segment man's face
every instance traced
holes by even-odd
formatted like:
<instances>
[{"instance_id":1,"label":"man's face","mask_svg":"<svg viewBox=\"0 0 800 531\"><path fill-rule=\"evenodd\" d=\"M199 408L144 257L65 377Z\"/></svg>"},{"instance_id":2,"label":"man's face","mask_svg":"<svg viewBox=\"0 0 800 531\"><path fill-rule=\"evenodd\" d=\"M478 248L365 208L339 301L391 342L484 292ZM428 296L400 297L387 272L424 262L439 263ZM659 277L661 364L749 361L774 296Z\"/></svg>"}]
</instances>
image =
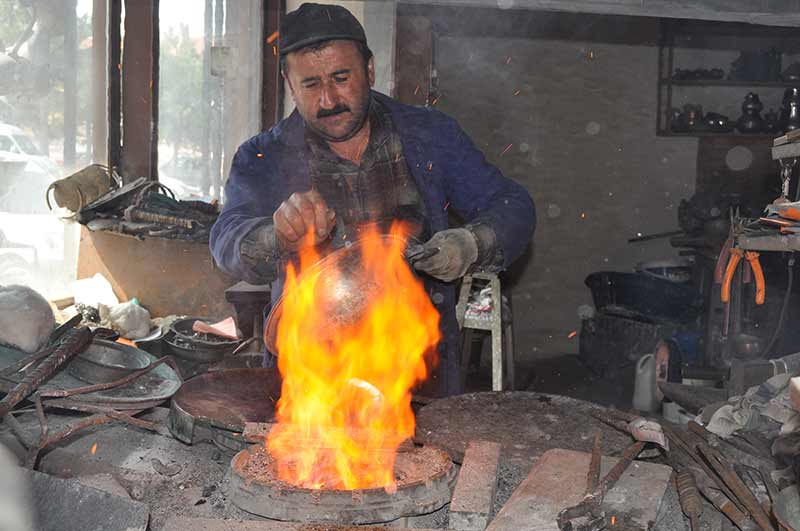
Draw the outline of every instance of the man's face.
<instances>
[{"instance_id":1,"label":"man's face","mask_svg":"<svg viewBox=\"0 0 800 531\"><path fill-rule=\"evenodd\" d=\"M365 70L362 56L355 42L346 40L336 40L318 50L292 52L288 54L286 64L288 72L283 72L289 83L293 99L300 114L310 127L326 140L335 142L348 140L363 127L368 110L369 90L374 83L374 67L372 57Z\"/></svg>"}]
</instances>

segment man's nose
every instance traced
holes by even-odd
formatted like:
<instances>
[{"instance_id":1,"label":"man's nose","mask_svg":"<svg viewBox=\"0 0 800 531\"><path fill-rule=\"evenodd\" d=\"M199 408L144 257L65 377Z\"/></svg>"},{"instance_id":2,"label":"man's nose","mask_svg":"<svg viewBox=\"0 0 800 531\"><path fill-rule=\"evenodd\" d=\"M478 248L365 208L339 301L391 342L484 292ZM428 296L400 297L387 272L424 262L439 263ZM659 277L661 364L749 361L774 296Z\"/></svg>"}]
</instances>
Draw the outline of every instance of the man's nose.
<instances>
[{"instance_id":1,"label":"man's nose","mask_svg":"<svg viewBox=\"0 0 800 531\"><path fill-rule=\"evenodd\" d=\"M320 104L321 108L326 109L333 109L337 103L338 97L335 88L328 84L324 84L321 91L320 98Z\"/></svg>"}]
</instances>

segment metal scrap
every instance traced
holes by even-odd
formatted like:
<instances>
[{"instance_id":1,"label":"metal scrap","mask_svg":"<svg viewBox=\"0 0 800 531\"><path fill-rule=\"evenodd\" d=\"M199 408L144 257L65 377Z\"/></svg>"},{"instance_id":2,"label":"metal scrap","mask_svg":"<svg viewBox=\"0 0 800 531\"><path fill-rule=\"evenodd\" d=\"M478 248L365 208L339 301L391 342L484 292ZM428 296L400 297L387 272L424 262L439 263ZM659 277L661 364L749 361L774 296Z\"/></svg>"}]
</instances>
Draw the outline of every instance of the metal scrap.
<instances>
[{"instance_id":1,"label":"metal scrap","mask_svg":"<svg viewBox=\"0 0 800 531\"><path fill-rule=\"evenodd\" d=\"M53 352L46 358L31 372L24 377L0 402L0 417L4 417L20 402L33 393L45 382L54 376L72 359L88 347L91 342L92 332L87 328L80 328L69 332L65 340L55 348Z\"/></svg>"},{"instance_id":2,"label":"metal scrap","mask_svg":"<svg viewBox=\"0 0 800 531\"><path fill-rule=\"evenodd\" d=\"M637 441L627 448L612 469L599 481L600 448L599 437L596 437L591 460L587 484L589 486L596 485L592 491L587 493L579 504L564 509L557 515L557 523L560 530L565 531L591 531L604 529L606 525L606 516L601 507L606 493L611 490L628 467L645 446L645 442ZM587 523L574 525L573 520L588 517Z\"/></svg>"}]
</instances>

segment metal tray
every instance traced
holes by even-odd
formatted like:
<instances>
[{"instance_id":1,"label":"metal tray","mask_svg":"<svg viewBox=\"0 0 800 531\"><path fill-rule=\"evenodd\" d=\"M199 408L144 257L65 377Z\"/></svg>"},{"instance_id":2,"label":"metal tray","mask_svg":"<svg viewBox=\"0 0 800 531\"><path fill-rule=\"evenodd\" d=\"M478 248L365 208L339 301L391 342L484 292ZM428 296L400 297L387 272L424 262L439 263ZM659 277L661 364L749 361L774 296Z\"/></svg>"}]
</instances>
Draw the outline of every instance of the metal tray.
<instances>
[{"instance_id":1,"label":"metal tray","mask_svg":"<svg viewBox=\"0 0 800 531\"><path fill-rule=\"evenodd\" d=\"M112 407L121 410L143 409L156 406L171 398L181 387L181 379L172 368L165 364L161 364L150 372L135 380L118 388L70 397L71 399L97 405ZM65 369L41 387L42 390L63 390L88 386L86 382L77 378ZM0 368L6 367L28 355L24 352L6 347L0 345ZM7 392L18 383L18 378L12 377L0 377L0 392ZM156 357L145 353L151 363L156 361Z\"/></svg>"},{"instance_id":2,"label":"metal tray","mask_svg":"<svg viewBox=\"0 0 800 531\"><path fill-rule=\"evenodd\" d=\"M78 379L91 384L112 382L121 379L138 370L146 368L151 362L151 356L143 350L119 343L110 341L96 339L86 350L69 363L66 370Z\"/></svg>"},{"instance_id":3,"label":"metal tray","mask_svg":"<svg viewBox=\"0 0 800 531\"><path fill-rule=\"evenodd\" d=\"M173 397L167 424L170 431L179 441L192 444L209 439L223 449L234 453L247 446L242 434L246 422L271 422L274 418L274 410L280 395L281 385L280 375L276 369L258 368L238 368L221 370L200 375L186 381L180 391Z\"/></svg>"}]
</instances>

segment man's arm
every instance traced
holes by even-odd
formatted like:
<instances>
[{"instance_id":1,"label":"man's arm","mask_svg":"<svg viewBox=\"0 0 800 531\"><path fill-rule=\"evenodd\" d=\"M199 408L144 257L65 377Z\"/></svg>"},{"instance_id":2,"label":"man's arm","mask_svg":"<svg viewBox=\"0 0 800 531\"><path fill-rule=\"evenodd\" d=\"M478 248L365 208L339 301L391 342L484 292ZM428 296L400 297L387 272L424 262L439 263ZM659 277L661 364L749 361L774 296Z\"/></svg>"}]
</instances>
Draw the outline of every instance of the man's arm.
<instances>
[{"instance_id":1,"label":"man's arm","mask_svg":"<svg viewBox=\"0 0 800 531\"><path fill-rule=\"evenodd\" d=\"M229 178L225 186L226 196L225 206L211 232L211 249L217 264L228 273L252 283L267 283L277 278L281 264L288 254L295 252L303 245L318 244L326 239L335 225L335 213L329 209L321 195L314 188L292 193L292 189L302 185L298 183L290 186L288 176L278 174L275 163L255 147L252 140L240 147L234 158Z\"/></svg>"},{"instance_id":2,"label":"man's arm","mask_svg":"<svg viewBox=\"0 0 800 531\"><path fill-rule=\"evenodd\" d=\"M251 140L240 147L233 160L230 174L225 186L225 202L222 212L211 230L210 241L211 252L218 266L228 274L255 284L268 283L277 277L281 254L275 239L272 217L275 207L275 190L269 185L275 181L269 177L274 170L270 163L257 156L258 151ZM259 164L257 177L255 164Z\"/></svg>"},{"instance_id":3,"label":"man's arm","mask_svg":"<svg viewBox=\"0 0 800 531\"><path fill-rule=\"evenodd\" d=\"M497 168L486 161L484 154L478 150L466 134L454 120L448 119L448 167L444 176L445 192L452 208L467 222L467 227L475 235L478 245L478 258L474 265L490 271L498 271L506 268L523 253L531 239L536 223L534 203L526 189L517 183L503 176Z\"/></svg>"}]
</instances>

